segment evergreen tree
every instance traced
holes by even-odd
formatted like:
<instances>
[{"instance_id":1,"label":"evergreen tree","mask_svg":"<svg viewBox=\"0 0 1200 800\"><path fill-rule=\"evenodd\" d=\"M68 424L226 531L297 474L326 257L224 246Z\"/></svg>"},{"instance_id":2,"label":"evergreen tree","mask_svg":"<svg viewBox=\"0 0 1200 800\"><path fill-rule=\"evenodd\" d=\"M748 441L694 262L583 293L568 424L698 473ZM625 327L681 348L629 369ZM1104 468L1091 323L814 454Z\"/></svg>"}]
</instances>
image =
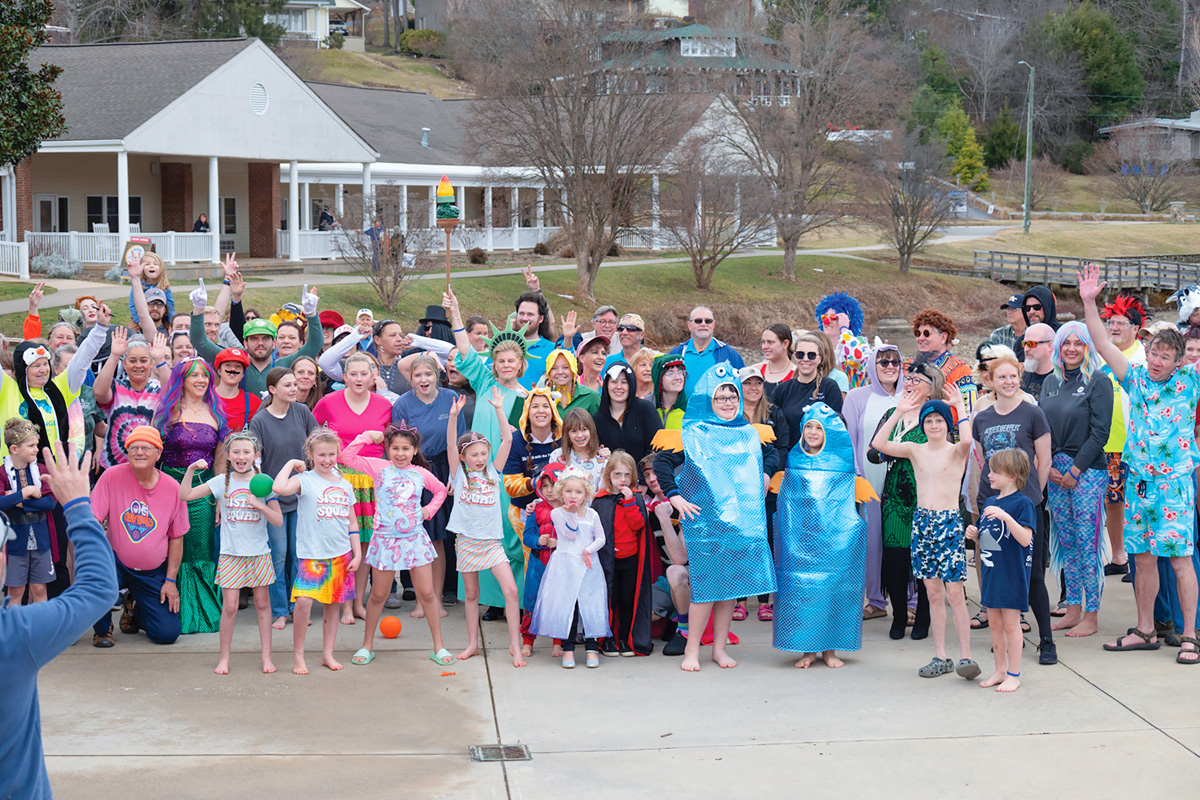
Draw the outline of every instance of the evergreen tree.
<instances>
[{"instance_id":1,"label":"evergreen tree","mask_svg":"<svg viewBox=\"0 0 1200 800\"><path fill-rule=\"evenodd\" d=\"M983 152L978 142L976 132L964 110L957 103L937 120L937 131L945 143L947 157L951 162L950 174L958 178L961 185L976 191L985 191L990 185L984 163Z\"/></svg>"},{"instance_id":2,"label":"evergreen tree","mask_svg":"<svg viewBox=\"0 0 1200 800\"><path fill-rule=\"evenodd\" d=\"M1014 119L1010 109L1005 105L1000 114L993 120L983 141L983 157L985 166L989 169L1003 169L1008 166L1009 161L1015 158L1024 159L1025 138L1023 131Z\"/></svg>"},{"instance_id":3,"label":"evergreen tree","mask_svg":"<svg viewBox=\"0 0 1200 800\"><path fill-rule=\"evenodd\" d=\"M32 70L28 63L30 53L48 40L47 26L53 13L52 0L23 0L23 2L6 2L0 5L0 164L15 164L36 152L44 139L57 137L66 130L61 93L54 88L54 82L61 73L61 67L44 64Z\"/></svg>"},{"instance_id":4,"label":"evergreen tree","mask_svg":"<svg viewBox=\"0 0 1200 800\"><path fill-rule=\"evenodd\" d=\"M1091 105L1091 125L1095 128L1118 121L1133 112L1142 102L1145 83L1139 68L1135 49L1108 12L1100 10L1089 0L1060 14L1048 16L1046 30L1060 49L1076 56L1086 72L1085 84Z\"/></svg>"}]
</instances>

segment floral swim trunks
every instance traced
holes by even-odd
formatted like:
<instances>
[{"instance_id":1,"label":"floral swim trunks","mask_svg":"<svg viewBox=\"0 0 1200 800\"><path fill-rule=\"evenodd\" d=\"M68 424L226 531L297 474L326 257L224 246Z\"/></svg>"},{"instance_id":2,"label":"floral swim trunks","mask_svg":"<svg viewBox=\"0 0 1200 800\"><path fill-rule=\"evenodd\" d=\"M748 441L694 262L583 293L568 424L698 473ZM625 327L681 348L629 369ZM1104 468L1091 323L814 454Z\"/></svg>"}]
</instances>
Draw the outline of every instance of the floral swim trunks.
<instances>
[{"instance_id":1,"label":"floral swim trunks","mask_svg":"<svg viewBox=\"0 0 1200 800\"><path fill-rule=\"evenodd\" d=\"M1126 483L1124 541L1126 551L1131 554L1147 553L1160 557L1184 557L1192 555L1194 546L1192 539L1195 521L1195 485L1190 475L1146 476L1131 473Z\"/></svg>"},{"instance_id":2,"label":"floral swim trunks","mask_svg":"<svg viewBox=\"0 0 1200 800\"><path fill-rule=\"evenodd\" d=\"M964 530L961 517L957 510L930 510L918 506L914 512L911 551L913 577L918 580L929 579L939 579L945 582L964 582L966 578L966 562L964 544Z\"/></svg>"}]
</instances>

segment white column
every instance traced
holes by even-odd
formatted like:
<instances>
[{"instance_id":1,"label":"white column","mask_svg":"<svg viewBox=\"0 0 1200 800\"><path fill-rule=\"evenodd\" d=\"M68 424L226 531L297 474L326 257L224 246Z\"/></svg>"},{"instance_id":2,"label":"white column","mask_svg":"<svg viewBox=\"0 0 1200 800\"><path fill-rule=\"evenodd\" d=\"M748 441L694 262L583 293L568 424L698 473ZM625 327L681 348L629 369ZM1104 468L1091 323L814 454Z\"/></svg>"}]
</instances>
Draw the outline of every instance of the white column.
<instances>
[{"instance_id":1,"label":"white column","mask_svg":"<svg viewBox=\"0 0 1200 800\"><path fill-rule=\"evenodd\" d=\"M660 193L660 183L659 174L654 174L652 178L651 215L651 250L661 250L659 237L660 221L660 207L659 203Z\"/></svg>"},{"instance_id":2,"label":"white column","mask_svg":"<svg viewBox=\"0 0 1200 800\"><path fill-rule=\"evenodd\" d=\"M289 162L289 192L288 231L289 251L288 262L300 262L299 196L299 185L298 162L294 160Z\"/></svg>"},{"instance_id":3,"label":"white column","mask_svg":"<svg viewBox=\"0 0 1200 800\"><path fill-rule=\"evenodd\" d=\"M336 186L336 197L335 206L339 224L341 223L341 218L344 213L344 184L338 183Z\"/></svg>"},{"instance_id":4,"label":"white column","mask_svg":"<svg viewBox=\"0 0 1200 800\"><path fill-rule=\"evenodd\" d=\"M374 198L371 173L371 165L368 161L362 164L363 219L363 229L368 230L373 226Z\"/></svg>"},{"instance_id":5,"label":"white column","mask_svg":"<svg viewBox=\"0 0 1200 800\"><path fill-rule=\"evenodd\" d=\"M1 204L3 208L3 228L5 241L14 242L18 241L16 218L16 189L15 168L10 167L3 179L3 192Z\"/></svg>"},{"instance_id":6,"label":"white column","mask_svg":"<svg viewBox=\"0 0 1200 800\"><path fill-rule=\"evenodd\" d=\"M486 230L486 249L490 252L494 250L493 200L492 186L487 186L484 190L484 219Z\"/></svg>"},{"instance_id":7,"label":"white column","mask_svg":"<svg viewBox=\"0 0 1200 800\"><path fill-rule=\"evenodd\" d=\"M209 159L208 192L208 215L210 226L210 232L212 240L212 263L220 263L220 242L221 220L219 193L219 166L217 157L211 155Z\"/></svg>"},{"instance_id":8,"label":"white column","mask_svg":"<svg viewBox=\"0 0 1200 800\"><path fill-rule=\"evenodd\" d=\"M300 224L301 230L311 230L311 216L310 185L307 181L300 184L300 205L303 212L300 217Z\"/></svg>"},{"instance_id":9,"label":"white column","mask_svg":"<svg viewBox=\"0 0 1200 800\"><path fill-rule=\"evenodd\" d=\"M544 188L540 187L537 190L537 204L536 215L537 228L544 228L545 216L545 197Z\"/></svg>"},{"instance_id":10,"label":"white column","mask_svg":"<svg viewBox=\"0 0 1200 800\"><path fill-rule=\"evenodd\" d=\"M431 184L428 188L428 202L429 206L428 211L428 227L436 227L436 186Z\"/></svg>"},{"instance_id":11,"label":"white column","mask_svg":"<svg viewBox=\"0 0 1200 800\"><path fill-rule=\"evenodd\" d=\"M456 203L459 209L460 217L460 224L466 224L465 186L460 184L456 190ZM459 248L461 252L466 252L465 240L460 236Z\"/></svg>"},{"instance_id":12,"label":"white column","mask_svg":"<svg viewBox=\"0 0 1200 800\"><path fill-rule=\"evenodd\" d=\"M519 187L513 187L510 191L511 202L510 203L510 217L512 229L512 250L517 251L520 249L519 244L519 225L520 221L519 212Z\"/></svg>"},{"instance_id":13,"label":"white column","mask_svg":"<svg viewBox=\"0 0 1200 800\"><path fill-rule=\"evenodd\" d=\"M119 241L119 247L123 248L130 234L129 207L129 186L128 153L122 150L117 153L117 184L118 206L117 213Z\"/></svg>"},{"instance_id":14,"label":"white column","mask_svg":"<svg viewBox=\"0 0 1200 800\"><path fill-rule=\"evenodd\" d=\"M400 228L403 234L407 235L408 231L408 188L407 184L400 185L399 206L399 222Z\"/></svg>"}]
</instances>

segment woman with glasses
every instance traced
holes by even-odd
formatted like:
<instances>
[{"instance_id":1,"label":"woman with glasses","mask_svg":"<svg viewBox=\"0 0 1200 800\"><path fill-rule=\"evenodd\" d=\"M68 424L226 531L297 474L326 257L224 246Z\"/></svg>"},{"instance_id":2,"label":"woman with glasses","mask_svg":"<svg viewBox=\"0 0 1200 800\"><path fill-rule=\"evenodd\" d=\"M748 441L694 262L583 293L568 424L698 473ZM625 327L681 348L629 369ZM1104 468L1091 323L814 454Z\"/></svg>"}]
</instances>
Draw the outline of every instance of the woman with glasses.
<instances>
[{"instance_id":1,"label":"woman with glasses","mask_svg":"<svg viewBox=\"0 0 1200 800\"><path fill-rule=\"evenodd\" d=\"M867 480L872 486L877 496L882 496L887 469L885 465L869 462L866 457L870 440L887 411L895 407L904 388L902 357L898 346L883 343L867 356L865 371L870 383L851 390L846 397L843 414L855 457L856 475ZM867 553L864 592L866 603L863 612L863 620L885 617L887 607L882 584L882 558L883 548L881 506L878 498L861 504L866 526ZM909 597L905 591L904 605Z\"/></svg>"},{"instance_id":2,"label":"woman with glasses","mask_svg":"<svg viewBox=\"0 0 1200 800\"><path fill-rule=\"evenodd\" d=\"M680 429L687 404L685 388L687 373L682 355L660 355L653 360L651 371L653 390L652 400L664 427L668 429Z\"/></svg>"},{"instance_id":3,"label":"woman with glasses","mask_svg":"<svg viewBox=\"0 0 1200 800\"><path fill-rule=\"evenodd\" d=\"M788 453L799 440L802 428L801 421L807 408L815 402L824 402L836 412L841 414L843 403L843 394L838 385L827 376L833 363L822 356L823 348L832 349L824 335L819 333L805 333L796 338L794 350L796 369L793 379L776 385L771 401L780 408L789 427Z\"/></svg>"},{"instance_id":4,"label":"woman with glasses","mask_svg":"<svg viewBox=\"0 0 1200 800\"><path fill-rule=\"evenodd\" d=\"M867 461L876 464L887 464L880 504L882 543L881 573L884 589L892 604L893 621L889 633L890 638L897 640L903 638L906 626L912 625L912 639L917 640L927 638L930 624L929 605L923 582L915 582L915 605L911 601L913 587L911 548L913 518L917 503L917 489L913 467L907 459L893 459L871 448L867 453ZM920 408L928 400L944 400L946 390L944 376L939 368L918 356L905 375L901 395L910 399L909 410L893 428L890 441L924 444L927 440L920 424ZM894 408L885 411L879 424L884 426L895 412Z\"/></svg>"}]
</instances>

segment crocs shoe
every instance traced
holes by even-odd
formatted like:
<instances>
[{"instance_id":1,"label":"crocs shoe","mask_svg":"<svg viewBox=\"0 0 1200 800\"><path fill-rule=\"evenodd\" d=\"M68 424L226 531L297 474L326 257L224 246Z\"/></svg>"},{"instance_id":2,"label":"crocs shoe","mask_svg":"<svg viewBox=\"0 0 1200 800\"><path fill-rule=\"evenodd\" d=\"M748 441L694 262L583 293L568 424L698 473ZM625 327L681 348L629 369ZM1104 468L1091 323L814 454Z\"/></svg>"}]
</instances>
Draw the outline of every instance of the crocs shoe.
<instances>
[{"instance_id":1,"label":"crocs shoe","mask_svg":"<svg viewBox=\"0 0 1200 800\"><path fill-rule=\"evenodd\" d=\"M918 670L919 676L925 678L934 678L954 671L954 662L949 659L942 659L934 657L930 663Z\"/></svg>"},{"instance_id":2,"label":"crocs shoe","mask_svg":"<svg viewBox=\"0 0 1200 800\"><path fill-rule=\"evenodd\" d=\"M759 605L757 615L759 621L773 621L773 604L769 603L764 603Z\"/></svg>"},{"instance_id":3,"label":"crocs shoe","mask_svg":"<svg viewBox=\"0 0 1200 800\"><path fill-rule=\"evenodd\" d=\"M971 680L978 676L981 672L981 668L978 663L971 659L963 658L958 663L956 667L956 673L964 679Z\"/></svg>"},{"instance_id":4,"label":"crocs shoe","mask_svg":"<svg viewBox=\"0 0 1200 800\"><path fill-rule=\"evenodd\" d=\"M738 603L733 607L732 618L735 621L742 621L747 619L748 613L744 603Z\"/></svg>"}]
</instances>

